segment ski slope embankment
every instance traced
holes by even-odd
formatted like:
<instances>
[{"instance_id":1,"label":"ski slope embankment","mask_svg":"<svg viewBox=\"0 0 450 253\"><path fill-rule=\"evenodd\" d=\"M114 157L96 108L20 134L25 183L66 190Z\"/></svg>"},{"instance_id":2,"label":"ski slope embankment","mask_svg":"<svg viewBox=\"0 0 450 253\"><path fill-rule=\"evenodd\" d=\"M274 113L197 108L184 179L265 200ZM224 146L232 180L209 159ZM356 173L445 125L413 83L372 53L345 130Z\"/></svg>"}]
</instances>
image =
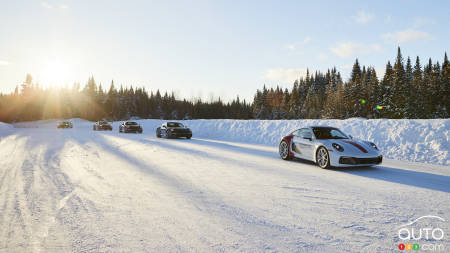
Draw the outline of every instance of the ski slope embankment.
<instances>
[{"instance_id":1,"label":"ski slope embankment","mask_svg":"<svg viewBox=\"0 0 450 253\"><path fill-rule=\"evenodd\" d=\"M324 125L337 127L356 138L375 142L386 158L415 162L445 165L450 165L449 156L449 141L450 119L417 119L413 120L401 119L376 119L370 120L359 118L353 118L344 120L188 120L182 122L192 129L195 138L202 138L236 142L277 146L281 138L297 128L313 125ZM147 120L136 120L143 125L145 134L154 134L156 129L165 120L145 119ZM56 120L45 120L47 121L27 122L15 124L16 127L56 127ZM79 119L73 119L74 127L92 129L92 122ZM117 131L120 122L113 122L114 131Z\"/></svg>"}]
</instances>

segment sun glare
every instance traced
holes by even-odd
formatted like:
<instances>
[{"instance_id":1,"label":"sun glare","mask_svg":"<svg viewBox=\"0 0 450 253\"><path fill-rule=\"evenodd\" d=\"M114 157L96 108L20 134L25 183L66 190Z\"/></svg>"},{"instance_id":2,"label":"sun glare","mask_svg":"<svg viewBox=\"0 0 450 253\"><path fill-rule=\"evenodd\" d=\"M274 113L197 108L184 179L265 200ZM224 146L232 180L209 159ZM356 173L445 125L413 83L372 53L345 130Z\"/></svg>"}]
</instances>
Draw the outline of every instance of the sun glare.
<instances>
[{"instance_id":1,"label":"sun glare","mask_svg":"<svg viewBox=\"0 0 450 253\"><path fill-rule=\"evenodd\" d=\"M59 61L52 61L54 62L49 62L45 63L41 72L41 80L42 84L47 85L58 86L62 86L67 84L71 81L72 75L72 73L70 67L66 63Z\"/></svg>"}]
</instances>

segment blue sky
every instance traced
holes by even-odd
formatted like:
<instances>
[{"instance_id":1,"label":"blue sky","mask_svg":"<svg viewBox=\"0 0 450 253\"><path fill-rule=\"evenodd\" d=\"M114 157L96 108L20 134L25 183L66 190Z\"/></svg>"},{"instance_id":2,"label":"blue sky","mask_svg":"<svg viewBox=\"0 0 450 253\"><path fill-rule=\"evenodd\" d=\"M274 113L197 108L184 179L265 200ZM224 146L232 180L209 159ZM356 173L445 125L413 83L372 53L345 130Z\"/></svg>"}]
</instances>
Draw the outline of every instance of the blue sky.
<instances>
[{"instance_id":1,"label":"blue sky","mask_svg":"<svg viewBox=\"0 0 450 253\"><path fill-rule=\"evenodd\" d=\"M290 87L294 79L305 74L306 68L323 71L335 65L344 77L348 76L351 66L357 57L362 64L374 66L382 74L386 62L395 58L397 46L401 46L404 56L420 56L423 62L430 57L441 62L450 42L449 1L243 1L196 1L50 0L19 0L0 2L0 92L10 92L25 79L28 72L43 86L71 84L76 81L84 85L91 74L107 89L114 78L115 84L144 86L149 89L175 90L177 96L183 98L201 97L207 99L220 96L226 101L239 94L241 98L252 99L255 90L263 85Z\"/></svg>"}]
</instances>

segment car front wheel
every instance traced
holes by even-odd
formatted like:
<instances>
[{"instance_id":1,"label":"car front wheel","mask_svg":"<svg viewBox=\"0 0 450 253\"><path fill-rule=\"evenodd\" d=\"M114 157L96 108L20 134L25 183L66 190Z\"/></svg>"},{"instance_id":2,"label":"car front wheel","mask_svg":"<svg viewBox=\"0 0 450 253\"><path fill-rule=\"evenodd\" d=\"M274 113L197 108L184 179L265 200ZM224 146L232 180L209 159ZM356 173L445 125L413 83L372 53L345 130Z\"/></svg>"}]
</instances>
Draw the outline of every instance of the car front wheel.
<instances>
[{"instance_id":1,"label":"car front wheel","mask_svg":"<svg viewBox=\"0 0 450 253\"><path fill-rule=\"evenodd\" d=\"M159 126L156 130L156 136L157 138L161 138L160 130Z\"/></svg>"},{"instance_id":2,"label":"car front wheel","mask_svg":"<svg viewBox=\"0 0 450 253\"><path fill-rule=\"evenodd\" d=\"M321 147L317 150L316 155L316 162L318 166L324 169L326 169L330 168L330 159L329 154L326 148L325 147Z\"/></svg>"},{"instance_id":3,"label":"car front wheel","mask_svg":"<svg viewBox=\"0 0 450 253\"><path fill-rule=\"evenodd\" d=\"M280 145L279 146L279 153L280 157L284 160L289 160L292 158L289 155L289 146L287 142L285 141L281 141Z\"/></svg>"}]
</instances>

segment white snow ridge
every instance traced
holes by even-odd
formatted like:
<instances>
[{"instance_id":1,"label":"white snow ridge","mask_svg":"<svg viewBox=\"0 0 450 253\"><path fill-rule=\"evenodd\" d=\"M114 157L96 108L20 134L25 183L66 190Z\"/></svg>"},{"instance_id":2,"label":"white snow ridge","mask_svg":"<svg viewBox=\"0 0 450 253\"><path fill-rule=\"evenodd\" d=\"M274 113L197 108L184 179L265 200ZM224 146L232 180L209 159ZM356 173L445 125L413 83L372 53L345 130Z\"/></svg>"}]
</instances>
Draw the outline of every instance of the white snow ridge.
<instances>
[{"instance_id":1,"label":"white snow ridge","mask_svg":"<svg viewBox=\"0 0 450 253\"><path fill-rule=\"evenodd\" d=\"M20 123L14 127L0 122L0 252L349 252L397 252L399 243L405 243L398 236L398 227L427 215L442 217L445 221L450 220L450 169L448 159L449 120L366 120L360 119L338 120L254 121L226 120L200 120L184 121L193 131L193 139L159 139L155 137L155 130L162 120L139 120L144 130L143 134L118 134L119 121L113 123L113 131L92 131L93 123L73 118L74 129L56 129L56 120ZM329 125L338 127L357 138L374 141L388 158L381 165L367 168L334 169L324 170L309 162L280 160L276 148L281 137L294 129L307 125ZM447 232L440 242L447 250L450 246L449 222L440 222L439 227Z\"/></svg>"}]
</instances>

